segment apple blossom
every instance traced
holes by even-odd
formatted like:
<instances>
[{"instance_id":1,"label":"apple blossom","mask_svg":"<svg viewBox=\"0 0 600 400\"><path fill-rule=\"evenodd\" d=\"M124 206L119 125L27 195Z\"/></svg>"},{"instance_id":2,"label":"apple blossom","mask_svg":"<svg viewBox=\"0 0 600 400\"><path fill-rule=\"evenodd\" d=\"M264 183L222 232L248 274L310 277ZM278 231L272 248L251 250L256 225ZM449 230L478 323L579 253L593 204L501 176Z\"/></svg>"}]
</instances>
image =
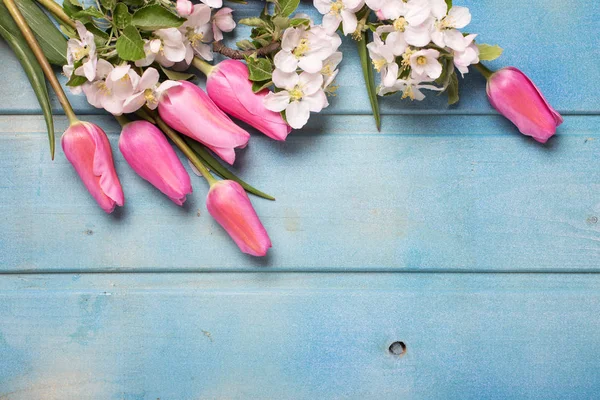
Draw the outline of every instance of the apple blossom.
<instances>
[{"instance_id":1,"label":"apple blossom","mask_svg":"<svg viewBox=\"0 0 600 400\"><path fill-rule=\"evenodd\" d=\"M215 41L220 41L224 38L222 32L231 32L236 26L236 24L232 17L233 9L226 7L221 9L214 14L212 18L212 25L213 37Z\"/></svg>"},{"instance_id":2,"label":"apple blossom","mask_svg":"<svg viewBox=\"0 0 600 400\"><path fill-rule=\"evenodd\" d=\"M364 0L314 0L314 5L320 13L324 15L322 23L323 27L330 33L335 33L341 22L344 35L353 34L358 25L358 22L355 14L364 4Z\"/></svg>"}]
</instances>

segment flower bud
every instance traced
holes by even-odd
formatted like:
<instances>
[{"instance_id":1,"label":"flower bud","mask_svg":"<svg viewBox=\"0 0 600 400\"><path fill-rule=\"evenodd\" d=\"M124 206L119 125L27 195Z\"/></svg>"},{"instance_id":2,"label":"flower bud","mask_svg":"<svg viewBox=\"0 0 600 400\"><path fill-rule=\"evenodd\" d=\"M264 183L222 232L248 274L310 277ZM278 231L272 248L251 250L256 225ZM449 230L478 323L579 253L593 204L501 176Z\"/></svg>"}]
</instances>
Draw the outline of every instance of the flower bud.
<instances>
[{"instance_id":1,"label":"flower bud","mask_svg":"<svg viewBox=\"0 0 600 400\"><path fill-rule=\"evenodd\" d=\"M255 256L264 256L271 245L270 239L266 231L258 217L245 191L237 182L229 180L215 182L211 187L207 197L206 205L208 210L211 215L226 231L238 246L242 252Z\"/></svg>"},{"instance_id":2,"label":"flower bud","mask_svg":"<svg viewBox=\"0 0 600 400\"><path fill-rule=\"evenodd\" d=\"M512 122L525 135L533 137L536 141L544 143L555 134L556 128L563 122L563 118L548 103L534 83L521 71L513 67L508 67L495 72L489 77L487 85L487 94L490 102L493 107Z\"/></svg>"},{"instance_id":3,"label":"flower bud","mask_svg":"<svg viewBox=\"0 0 600 400\"><path fill-rule=\"evenodd\" d=\"M206 87L209 96L217 106L230 115L249 124L266 135L276 140L285 140L292 129L283 119L280 114L266 109L263 103L263 99L270 91L265 89L255 94L252 89L252 82L248 80L249 72L247 67L243 62L236 60L225 60L216 65L208 75Z\"/></svg>"},{"instance_id":4,"label":"flower bud","mask_svg":"<svg viewBox=\"0 0 600 400\"><path fill-rule=\"evenodd\" d=\"M122 130L119 142L119 148L124 158L135 172L165 194L176 204L181 206L186 200L186 195L192 192L190 178L174 150L160 130L149 122L140 120L128 123Z\"/></svg>"},{"instance_id":5,"label":"flower bud","mask_svg":"<svg viewBox=\"0 0 600 400\"><path fill-rule=\"evenodd\" d=\"M170 88L164 92L159 102L158 109L160 116L171 128L204 144L230 165L235 161L235 148L242 148L246 146L250 136L246 131L238 126L222 111L212 101L200 88L190 82L180 81L180 85Z\"/></svg>"},{"instance_id":6,"label":"flower bud","mask_svg":"<svg viewBox=\"0 0 600 400\"><path fill-rule=\"evenodd\" d=\"M110 213L114 210L115 205L124 206L124 197L120 182L115 171L110 143L104 131L96 125L88 122L75 122L62 135L61 144L66 157L76 170L87 189L104 211Z\"/></svg>"}]
</instances>

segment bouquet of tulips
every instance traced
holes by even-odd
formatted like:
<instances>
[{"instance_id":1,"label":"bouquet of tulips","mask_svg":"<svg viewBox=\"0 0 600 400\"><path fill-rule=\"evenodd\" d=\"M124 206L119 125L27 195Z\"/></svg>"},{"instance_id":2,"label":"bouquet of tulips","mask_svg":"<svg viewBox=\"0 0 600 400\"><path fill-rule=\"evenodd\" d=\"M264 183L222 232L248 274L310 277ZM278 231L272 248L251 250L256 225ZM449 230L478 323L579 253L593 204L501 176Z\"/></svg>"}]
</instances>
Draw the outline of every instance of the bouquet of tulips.
<instances>
[{"instance_id":1,"label":"bouquet of tulips","mask_svg":"<svg viewBox=\"0 0 600 400\"><path fill-rule=\"evenodd\" d=\"M524 73L512 67L492 72L480 62L495 59L502 53L501 47L475 43L476 35L459 31L472 20L468 8L453 5L451 0L314 0L314 6L324 16L320 25L307 15L295 12L300 0L269 0L259 16L234 21L232 8L223 7L222 0L202 0L198 5L186 0L101 0L87 8L76 0L64 0L61 6L50 0L37 0L59 23L60 31L31 0L3 0L6 8L0 6L0 32L19 56L46 116L52 155L54 151L54 134L44 77L50 82L71 124L61 138L63 151L98 204L108 213L124 203L124 194L114 168L111 146L102 128L77 119L49 63L60 66L68 79L66 85L72 93L85 95L89 103L114 115L122 126L118 147L130 167L180 206L192 190L191 179L167 138L188 158L195 173L204 177L210 185L207 198L207 210L225 229L243 252L263 257L272 244L246 193L273 200L270 196L242 181L217 160L233 165L237 149L246 147L251 135L230 119L230 115L275 140L285 140L292 129L301 129L312 115L329 106L328 96L336 91L335 80L342 57L340 32L353 38L357 44L370 101L378 126L380 121L376 97L401 92L404 99L423 100L423 89L447 93L450 105L458 101L458 71L464 76L473 65L488 79L487 93L493 106L526 134L543 143L551 137L562 120ZM239 24L252 27L249 39L237 41L237 50L226 46L221 40ZM196 70L206 75L206 92L192 82ZM212 65L214 52L229 58ZM381 74L381 83L376 87L372 68Z\"/></svg>"}]
</instances>

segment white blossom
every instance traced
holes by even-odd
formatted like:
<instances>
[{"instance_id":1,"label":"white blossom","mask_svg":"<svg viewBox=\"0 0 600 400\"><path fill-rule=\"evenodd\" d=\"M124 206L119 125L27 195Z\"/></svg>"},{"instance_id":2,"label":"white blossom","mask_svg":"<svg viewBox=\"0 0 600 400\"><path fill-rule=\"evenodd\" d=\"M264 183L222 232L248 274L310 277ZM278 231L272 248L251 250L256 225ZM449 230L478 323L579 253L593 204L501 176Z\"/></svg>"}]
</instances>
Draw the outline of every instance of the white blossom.
<instances>
[{"instance_id":1,"label":"white blossom","mask_svg":"<svg viewBox=\"0 0 600 400\"><path fill-rule=\"evenodd\" d=\"M154 39L145 41L144 50L146 54L145 58L135 62L135 66L142 67L147 66L151 64L155 61L165 67L170 67L176 63L186 59L187 49L181 32L175 28L167 28L158 30L153 32Z\"/></svg>"},{"instance_id":2,"label":"white blossom","mask_svg":"<svg viewBox=\"0 0 600 400\"><path fill-rule=\"evenodd\" d=\"M210 45L213 39L211 16L211 10L206 4L198 4L193 6L193 11L179 29L187 40L186 47L186 53L183 58L189 64L193 60L194 53L204 59L209 61L213 59L213 55Z\"/></svg>"},{"instance_id":3,"label":"white blossom","mask_svg":"<svg viewBox=\"0 0 600 400\"><path fill-rule=\"evenodd\" d=\"M394 54L394 48L389 44L383 42L376 32L374 35L374 41L368 44L367 47L375 70L380 73L383 86L389 87L393 85L398 77L399 70L399 66L396 62L396 56L400 54Z\"/></svg>"},{"instance_id":4,"label":"white blossom","mask_svg":"<svg viewBox=\"0 0 600 400\"><path fill-rule=\"evenodd\" d=\"M314 5L320 13L324 15L322 22L323 27L330 33L335 33L341 22L344 35L352 34L356 30L358 23L355 13L364 5L364 0L314 0Z\"/></svg>"},{"instance_id":5,"label":"white blossom","mask_svg":"<svg viewBox=\"0 0 600 400\"><path fill-rule=\"evenodd\" d=\"M322 88L323 82L323 74L303 72L299 75L295 72L290 73L286 73L276 69L273 74L273 81L275 86L284 90L269 93L263 100L265 107L270 110L276 112L281 112L285 110L287 120L291 127L295 129L300 129L305 125L309 118L311 112L320 112L323 108L328 106L327 98Z\"/></svg>"},{"instance_id":6,"label":"white blossom","mask_svg":"<svg viewBox=\"0 0 600 400\"><path fill-rule=\"evenodd\" d=\"M469 24L471 20L471 15L467 7L454 6L448 11L445 0L432 0L432 13L436 20L433 25L433 29L431 35L431 40L438 46L443 48L448 47L457 51L464 51L468 44L468 42L459 30Z\"/></svg>"},{"instance_id":7,"label":"white blossom","mask_svg":"<svg viewBox=\"0 0 600 400\"><path fill-rule=\"evenodd\" d=\"M401 90L403 94L402 98L409 98L412 100L422 101L426 96L419 90L424 89L441 91L442 89L430 84L421 84L425 82L431 82L431 80L423 77L411 77L407 79L398 79L391 87L382 87L378 94L382 96L389 93L393 93Z\"/></svg>"},{"instance_id":8,"label":"white blossom","mask_svg":"<svg viewBox=\"0 0 600 400\"><path fill-rule=\"evenodd\" d=\"M76 28L80 39L69 39L67 43L67 71L62 70L69 76L73 73L79 76L85 76L89 82L94 81L96 74L97 63L96 48L94 40L94 35L90 32L88 32L84 25L80 21L76 21ZM75 62L82 62L82 65L73 71Z\"/></svg>"},{"instance_id":9,"label":"white blossom","mask_svg":"<svg viewBox=\"0 0 600 400\"><path fill-rule=\"evenodd\" d=\"M453 56L454 64L463 77L468 72L468 68L470 65L479 63L479 47L472 41L478 35L472 34L465 37L468 44L464 51L453 51Z\"/></svg>"},{"instance_id":10,"label":"white blossom","mask_svg":"<svg viewBox=\"0 0 600 400\"><path fill-rule=\"evenodd\" d=\"M420 76L425 75L434 80L440 77L443 69L441 64L438 60L440 54L439 51L432 49L422 49L411 54L410 58L409 58L413 76Z\"/></svg>"},{"instance_id":11,"label":"white blossom","mask_svg":"<svg viewBox=\"0 0 600 400\"><path fill-rule=\"evenodd\" d=\"M214 14L212 18L212 23L213 37L215 41L220 41L224 38L222 32L231 32L236 26L236 24L232 16L233 9L226 7L221 9Z\"/></svg>"},{"instance_id":12,"label":"white blossom","mask_svg":"<svg viewBox=\"0 0 600 400\"><path fill-rule=\"evenodd\" d=\"M133 93L125 99L123 107L123 112L128 113L134 112L145 105L154 110L158 105L158 103L163 93L169 88L180 85L178 82L169 80L164 81L159 86L159 74L157 70L151 67L151 68L146 69L142 76L138 81Z\"/></svg>"},{"instance_id":13,"label":"white blossom","mask_svg":"<svg viewBox=\"0 0 600 400\"><path fill-rule=\"evenodd\" d=\"M329 38L325 31L321 31L311 28L307 30L305 27L289 27L284 33L282 38L281 49L274 57L274 63L276 68L287 73L295 72L298 67L309 73L318 73L323 67L323 61L333 53L337 48Z\"/></svg>"},{"instance_id":14,"label":"white blossom","mask_svg":"<svg viewBox=\"0 0 600 400\"><path fill-rule=\"evenodd\" d=\"M96 80L90 84L82 88L90 104L98 108L103 108L114 115L121 115L123 112L123 104L126 98L133 93L133 88L138 85L139 77L135 71L131 70L129 65L124 65L116 67L104 59L99 59L97 63Z\"/></svg>"},{"instance_id":15,"label":"white blossom","mask_svg":"<svg viewBox=\"0 0 600 400\"><path fill-rule=\"evenodd\" d=\"M341 52L336 51L323 62L323 67L320 72L322 74L324 79L322 87L325 88L329 87L336 77L339 71L337 67L342 60L343 56Z\"/></svg>"}]
</instances>

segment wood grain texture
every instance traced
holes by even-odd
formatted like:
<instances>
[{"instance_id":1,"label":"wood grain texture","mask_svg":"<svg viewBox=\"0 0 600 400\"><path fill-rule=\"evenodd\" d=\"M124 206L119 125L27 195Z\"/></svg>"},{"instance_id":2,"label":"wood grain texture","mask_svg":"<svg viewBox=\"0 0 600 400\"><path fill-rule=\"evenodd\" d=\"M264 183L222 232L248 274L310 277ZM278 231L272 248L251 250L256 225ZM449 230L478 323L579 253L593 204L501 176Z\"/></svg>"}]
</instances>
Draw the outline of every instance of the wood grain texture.
<instances>
[{"instance_id":1,"label":"wood grain texture","mask_svg":"<svg viewBox=\"0 0 600 400\"><path fill-rule=\"evenodd\" d=\"M600 113L600 79L593 78L600 76L600 38L597 25L598 6L596 0L531 0L524 3L520 0L489 1L464 0L454 3L470 7L474 21L464 30L479 34L478 40L483 43L497 43L505 48L505 54L498 60L490 64L494 69L510 65L517 66L529 75L539 86L552 105L563 113ZM485 82L477 72L472 72L461 84L461 100L458 105L450 107L446 106L446 97L433 93L423 102L400 101L399 96L381 99L382 112L386 114L426 113L455 114L485 114L494 113L485 96ZM340 87L337 98L328 109L324 110L324 114L368 114L370 110L355 46L349 38L345 38L342 49L345 58L338 79ZM12 100L0 103L0 113L40 113L32 91L24 84L25 78L16 59L8 52L4 43L0 42L0 70L4 72L0 80L0 98ZM252 0L248 5L235 5L235 20L258 14L264 2ZM70 96L77 112L105 113L88 105L84 96ZM309 1L303 1L300 10L309 14L319 21L320 17ZM243 27L236 30L237 36L228 42L233 45L235 39L246 38L249 30ZM59 104L54 100L55 111L59 110Z\"/></svg>"},{"instance_id":2,"label":"wood grain texture","mask_svg":"<svg viewBox=\"0 0 600 400\"><path fill-rule=\"evenodd\" d=\"M192 274L22 275L4 276L0 283L0 400L158 399L422 399L594 399L600 390L600 313L600 275L491 274ZM390 354L388 348L394 341L403 341L408 349L403 358Z\"/></svg>"},{"instance_id":3,"label":"wood grain texture","mask_svg":"<svg viewBox=\"0 0 600 400\"><path fill-rule=\"evenodd\" d=\"M281 271L331 270L524 271L600 271L600 172L598 127L600 116L567 117L561 134L544 146L522 136L499 117L485 116L388 116L382 133L375 133L369 116L331 116L280 143L255 133L249 147L239 153L238 172L249 181L277 197L276 202L253 198L253 202L275 245L265 260L242 255L205 209L206 184L199 178L193 179L194 193L183 208L178 207L135 174L116 151L116 166L125 191L126 206L110 216L102 213L60 151L53 163L48 158L41 117L0 117L0 145L4 151L0 164L0 217L3 221L0 242L2 271L199 271L254 270L258 267ZM115 151L118 126L108 118L94 120L107 129ZM58 130L65 127L64 119L57 120Z\"/></svg>"}]
</instances>

